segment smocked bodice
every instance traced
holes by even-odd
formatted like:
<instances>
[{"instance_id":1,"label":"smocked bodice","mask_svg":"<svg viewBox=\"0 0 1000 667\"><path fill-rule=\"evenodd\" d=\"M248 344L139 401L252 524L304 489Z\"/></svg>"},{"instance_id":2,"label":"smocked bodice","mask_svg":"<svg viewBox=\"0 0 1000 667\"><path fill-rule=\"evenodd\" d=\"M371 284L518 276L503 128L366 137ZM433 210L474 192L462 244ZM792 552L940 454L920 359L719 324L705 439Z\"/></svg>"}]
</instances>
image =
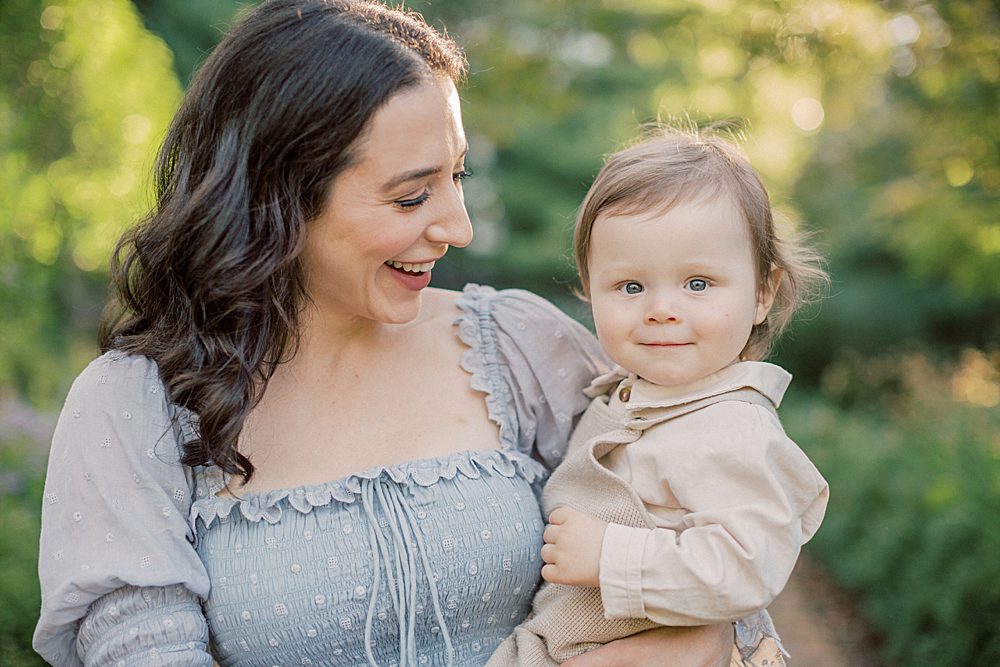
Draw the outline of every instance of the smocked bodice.
<instances>
[{"instance_id":1,"label":"smocked bodice","mask_svg":"<svg viewBox=\"0 0 1000 667\"><path fill-rule=\"evenodd\" d=\"M328 484L252 494L240 500L218 498L209 491L219 483L218 475L202 474L194 510L198 517L198 549L213 585L204 606L215 657L221 665L481 665L526 614L538 581L542 520L531 484L546 474L539 463L516 452L499 450L466 453L372 469Z\"/></svg>"}]
</instances>

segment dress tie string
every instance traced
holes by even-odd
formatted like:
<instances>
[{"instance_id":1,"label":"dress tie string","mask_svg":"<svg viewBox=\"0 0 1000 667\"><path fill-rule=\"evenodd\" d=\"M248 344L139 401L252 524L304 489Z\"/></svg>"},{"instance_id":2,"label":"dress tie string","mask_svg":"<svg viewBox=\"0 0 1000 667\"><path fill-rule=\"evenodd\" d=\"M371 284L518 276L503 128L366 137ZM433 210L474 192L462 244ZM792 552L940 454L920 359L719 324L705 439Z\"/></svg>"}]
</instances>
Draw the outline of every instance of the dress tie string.
<instances>
[{"instance_id":1,"label":"dress tie string","mask_svg":"<svg viewBox=\"0 0 1000 667\"><path fill-rule=\"evenodd\" d=\"M383 570L392 607L397 614L400 666L417 665L415 632L417 599L418 561L427 582L434 611L447 651L447 665L452 666L454 662L454 650L441 608L434 574L430 566L423 539L412 510L399 486L380 477L362 480L361 489L362 506L368 518L369 538L375 563L373 580L365 624L365 650L370 665L378 667L372 648L372 629L378 593L380 588ZM376 504L383 517L381 523L376 515Z\"/></svg>"}]
</instances>

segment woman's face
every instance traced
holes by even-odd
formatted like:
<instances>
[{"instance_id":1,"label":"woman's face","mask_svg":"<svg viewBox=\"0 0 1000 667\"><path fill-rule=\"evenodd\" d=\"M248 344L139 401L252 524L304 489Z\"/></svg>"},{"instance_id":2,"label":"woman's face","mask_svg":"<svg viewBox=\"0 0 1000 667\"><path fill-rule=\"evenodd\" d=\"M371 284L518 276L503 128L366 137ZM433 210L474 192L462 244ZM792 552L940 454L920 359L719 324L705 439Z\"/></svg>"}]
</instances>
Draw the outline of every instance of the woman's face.
<instances>
[{"instance_id":1,"label":"woman's face","mask_svg":"<svg viewBox=\"0 0 1000 667\"><path fill-rule=\"evenodd\" d=\"M325 320L366 320L384 323L403 323L413 320L419 312L422 290L430 283L432 265L452 246L463 247L472 240L472 227L465 208L461 180L467 175L464 164L467 145L462 124L457 90L451 80L429 79L394 95L372 118L358 146L355 162L335 178L322 213L307 225L306 244L301 258L307 293L317 314Z\"/></svg>"}]
</instances>

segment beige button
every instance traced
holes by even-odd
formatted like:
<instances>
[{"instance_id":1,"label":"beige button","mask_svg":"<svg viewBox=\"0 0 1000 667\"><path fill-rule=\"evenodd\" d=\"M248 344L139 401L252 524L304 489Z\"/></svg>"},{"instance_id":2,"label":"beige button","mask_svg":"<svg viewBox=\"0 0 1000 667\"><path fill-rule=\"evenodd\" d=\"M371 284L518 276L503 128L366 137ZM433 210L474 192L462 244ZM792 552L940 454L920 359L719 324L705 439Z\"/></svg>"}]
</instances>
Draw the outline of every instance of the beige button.
<instances>
[{"instance_id":1,"label":"beige button","mask_svg":"<svg viewBox=\"0 0 1000 667\"><path fill-rule=\"evenodd\" d=\"M619 392L619 399L623 402L628 402L630 398L631 392L630 387L623 387Z\"/></svg>"}]
</instances>

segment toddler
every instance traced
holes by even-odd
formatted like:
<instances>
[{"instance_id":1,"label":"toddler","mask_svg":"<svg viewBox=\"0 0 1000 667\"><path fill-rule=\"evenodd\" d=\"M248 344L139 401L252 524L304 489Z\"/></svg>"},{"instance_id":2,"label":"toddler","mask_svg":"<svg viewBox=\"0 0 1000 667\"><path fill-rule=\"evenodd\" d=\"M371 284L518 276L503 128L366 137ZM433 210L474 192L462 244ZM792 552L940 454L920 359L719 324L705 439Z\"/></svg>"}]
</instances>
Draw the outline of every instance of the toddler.
<instances>
[{"instance_id":1,"label":"toddler","mask_svg":"<svg viewBox=\"0 0 1000 667\"><path fill-rule=\"evenodd\" d=\"M583 290L591 303L598 340L617 367L587 388L593 401L576 428L565 459L546 485L541 504L549 519L542 550L544 584L535 598L532 615L498 648L489 665L552 665L618 638L660 625L690 626L747 619L737 623L732 665L784 665L765 608L785 586L802 546L820 526L828 499L828 485L807 457L784 432L775 411L791 378L785 370L763 361L772 339L787 326L796 307L826 278L814 254L794 242L776 237L767 192L744 156L720 137L668 130L609 158L584 200L576 226L575 253Z\"/></svg>"}]
</instances>

